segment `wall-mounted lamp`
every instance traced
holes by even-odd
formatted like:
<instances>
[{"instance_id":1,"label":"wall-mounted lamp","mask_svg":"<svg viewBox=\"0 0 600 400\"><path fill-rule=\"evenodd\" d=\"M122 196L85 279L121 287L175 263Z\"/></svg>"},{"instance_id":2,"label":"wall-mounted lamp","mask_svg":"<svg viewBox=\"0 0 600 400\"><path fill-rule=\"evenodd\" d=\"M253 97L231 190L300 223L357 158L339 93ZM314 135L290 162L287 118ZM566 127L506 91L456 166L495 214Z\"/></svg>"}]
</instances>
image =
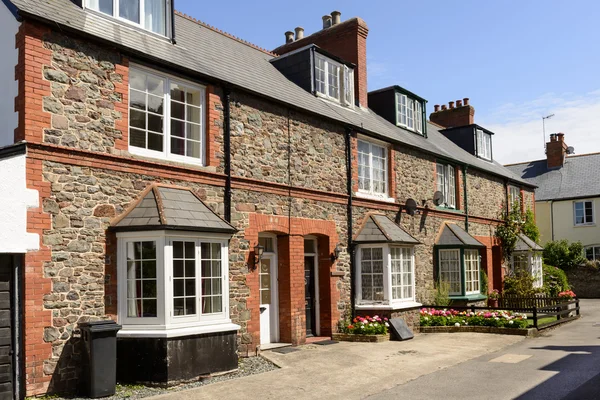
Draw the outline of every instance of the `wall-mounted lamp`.
<instances>
[{"instance_id":1,"label":"wall-mounted lamp","mask_svg":"<svg viewBox=\"0 0 600 400\"><path fill-rule=\"evenodd\" d=\"M264 252L264 248L262 245L258 244L254 247L254 268L255 270L258 266L262 258Z\"/></svg>"},{"instance_id":2,"label":"wall-mounted lamp","mask_svg":"<svg viewBox=\"0 0 600 400\"><path fill-rule=\"evenodd\" d=\"M341 254L342 250L341 246L338 243L335 248L333 253L331 255L331 261L334 262L338 259L340 254Z\"/></svg>"}]
</instances>

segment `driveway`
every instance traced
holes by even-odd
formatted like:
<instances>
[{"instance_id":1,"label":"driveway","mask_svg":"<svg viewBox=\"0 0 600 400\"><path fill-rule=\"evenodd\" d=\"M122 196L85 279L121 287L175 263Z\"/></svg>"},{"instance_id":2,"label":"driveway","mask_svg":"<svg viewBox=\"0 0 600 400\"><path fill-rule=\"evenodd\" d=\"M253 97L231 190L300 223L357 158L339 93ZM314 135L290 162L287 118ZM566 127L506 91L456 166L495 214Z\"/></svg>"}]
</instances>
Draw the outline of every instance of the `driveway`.
<instances>
[{"instance_id":1,"label":"driveway","mask_svg":"<svg viewBox=\"0 0 600 400\"><path fill-rule=\"evenodd\" d=\"M392 398L425 399L517 399L521 400L538 399L550 400L554 399L577 400L600 399L600 325L596 326L600 319L600 300L581 300L582 318L552 330L535 339L528 339L512 345L500 351L489 353L456 366L423 376L406 384L402 384L374 395L369 399L388 399Z\"/></svg>"},{"instance_id":2,"label":"driveway","mask_svg":"<svg viewBox=\"0 0 600 400\"><path fill-rule=\"evenodd\" d=\"M514 336L470 333L458 334L422 334L409 341L403 342L365 343L351 343L343 342L326 346L312 344L298 347L299 350L288 354L279 354L272 351L263 352L263 355L279 365L282 369L247 377L204 386L196 389L153 397L154 400L205 399L328 399L360 399L397 386L424 375L434 373L440 369L447 368L516 343L526 340L522 337Z\"/></svg>"}]
</instances>

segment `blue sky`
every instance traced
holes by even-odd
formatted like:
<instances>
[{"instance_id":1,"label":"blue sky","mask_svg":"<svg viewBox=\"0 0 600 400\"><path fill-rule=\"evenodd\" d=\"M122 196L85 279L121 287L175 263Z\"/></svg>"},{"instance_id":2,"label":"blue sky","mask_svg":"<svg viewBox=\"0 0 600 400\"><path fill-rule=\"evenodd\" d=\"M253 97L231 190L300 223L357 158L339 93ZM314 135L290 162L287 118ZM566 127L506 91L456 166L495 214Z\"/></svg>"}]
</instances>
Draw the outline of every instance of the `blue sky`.
<instances>
[{"instance_id":1,"label":"blue sky","mask_svg":"<svg viewBox=\"0 0 600 400\"><path fill-rule=\"evenodd\" d=\"M495 158L505 163L543 158L541 117L552 113L556 116L546 122L546 133L564 132L567 143L575 147L577 154L600 151L600 53L599 49L600 31L600 1L579 0L570 2L553 0L507 1L370 1L264 1L256 2L232 0L219 2L200 2L196 0L176 0L176 9L267 49L273 49L284 42L284 32L302 25L307 36L321 28L321 16L336 10L341 11L343 20L356 16L363 18L370 28L367 45L369 91L393 84L400 85L428 99L428 113L435 105L469 96L476 111L475 122L496 132L493 145Z\"/></svg>"}]
</instances>

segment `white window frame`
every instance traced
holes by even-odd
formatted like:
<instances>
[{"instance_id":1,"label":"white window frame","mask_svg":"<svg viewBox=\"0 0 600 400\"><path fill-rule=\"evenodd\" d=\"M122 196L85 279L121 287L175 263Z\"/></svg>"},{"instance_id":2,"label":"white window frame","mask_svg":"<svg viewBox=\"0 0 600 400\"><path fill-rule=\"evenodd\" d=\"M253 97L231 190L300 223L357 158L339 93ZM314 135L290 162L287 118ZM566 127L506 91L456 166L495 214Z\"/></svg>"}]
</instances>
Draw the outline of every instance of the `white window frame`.
<instances>
[{"instance_id":1,"label":"white window frame","mask_svg":"<svg viewBox=\"0 0 600 400\"><path fill-rule=\"evenodd\" d=\"M229 315L229 258L228 249L229 235L189 232L155 231L151 232L117 232L118 246L117 267L118 319L123 328L119 335L125 337L173 337L196 334L226 331L239 329L238 325L232 324ZM156 241L157 251L157 318L133 317L127 317L127 267L126 251L127 243L152 240ZM173 241L186 241L195 242L196 268L196 299L197 303L196 314L185 316L175 316L173 301ZM222 309L220 313L202 314L201 267L200 243L218 243L221 247L221 269Z\"/></svg>"},{"instance_id":2,"label":"white window frame","mask_svg":"<svg viewBox=\"0 0 600 400\"><path fill-rule=\"evenodd\" d=\"M509 185L509 199L510 203L509 203L512 208L516 201L519 206L521 206L521 189L518 187L513 185Z\"/></svg>"},{"instance_id":3,"label":"white window frame","mask_svg":"<svg viewBox=\"0 0 600 400\"><path fill-rule=\"evenodd\" d=\"M415 270L415 263L414 246L398 245L384 243L386 244L365 244L357 246L357 252L355 269L356 269L355 279L356 285L356 296L355 305L357 309L397 309L421 306L416 301ZM383 267L383 287L384 293L383 300L379 301L367 300L362 300L362 249L372 249L377 248L382 249ZM410 283L412 296L409 297L396 299L392 298L392 257L391 248L410 249L411 279Z\"/></svg>"},{"instance_id":4,"label":"white window frame","mask_svg":"<svg viewBox=\"0 0 600 400\"><path fill-rule=\"evenodd\" d=\"M587 259L593 261L595 260L600 261L600 244L596 244L598 245L594 245L586 246L584 249L584 254L586 258ZM592 254L591 260L588 256L588 251L591 250Z\"/></svg>"},{"instance_id":5,"label":"white window frame","mask_svg":"<svg viewBox=\"0 0 600 400\"><path fill-rule=\"evenodd\" d=\"M369 190L360 189L360 182L361 178L359 173L359 186L358 193L376 198L388 200L389 190L390 185L389 184L389 147L385 145L362 139L358 139L357 146L357 158L359 158L360 149L360 143L363 143L369 146L368 160L369 174L368 180L369 182ZM383 192L374 192L373 151L373 146L382 149L385 156L384 163L384 188ZM358 159L357 162L361 163Z\"/></svg>"},{"instance_id":6,"label":"white window frame","mask_svg":"<svg viewBox=\"0 0 600 400\"><path fill-rule=\"evenodd\" d=\"M464 265L463 271L465 286L465 292L466 296L480 294L481 290L481 281L480 277L481 273L481 257L479 251L474 249L464 249L463 261ZM468 279L468 262L476 262L476 268L475 272L476 280ZM469 284L473 285L476 289L468 291ZM474 259L468 259L468 255L472 255L476 255Z\"/></svg>"},{"instance_id":7,"label":"white window frame","mask_svg":"<svg viewBox=\"0 0 600 400\"><path fill-rule=\"evenodd\" d=\"M138 23L119 16L119 0L113 0L113 15L107 14L99 10L96 10L89 5L90 0L83 0L84 8L85 8L101 15L110 17L122 23L128 24L142 29L152 34L162 37L167 37L170 35L172 22L170 16L172 7L171 6L171 0L165 0L165 33L156 32L150 29L146 28L145 22L145 0L140 0L140 22Z\"/></svg>"},{"instance_id":8,"label":"white window frame","mask_svg":"<svg viewBox=\"0 0 600 400\"><path fill-rule=\"evenodd\" d=\"M315 53L315 71L318 60L323 62L324 80L324 92L319 91L317 85L315 85L315 92L317 96L325 98L349 107L353 107L355 102L354 95L354 70L351 68L345 65L335 61L319 53ZM329 65L336 66L338 73L338 97L332 96L329 93Z\"/></svg>"},{"instance_id":9,"label":"white window frame","mask_svg":"<svg viewBox=\"0 0 600 400\"><path fill-rule=\"evenodd\" d=\"M163 80L163 106L164 110L163 119L163 152L138 147L130 145L131 135L131 125L129 120L131 113L131 102L129 97L128 110L128 149L131 154L152 158L155 158L205 166L206 162L206 87L193 82L166 74L157 72L147 68L136 65L130 65L130 72L137 72L148 75L157 79ZM200 135L200 158L171 154L171 83L179 84L185 87L200 91L200 122L201 126ZM131 83L128 89L128 95L131 96Z\"/></svg>"},{"instance_id":10,"label":"white window frame","mask_svg":"<svg viewBox=\"0 0 600 400\"><path fill-rule=\"evenodd\" d=\"M396 93L396 105L397 125L421 134L423 133L423 105L421 101L402 93Z\"/></svg>"},{"instance_id":11,"label":"white window frame","mask_svg":"<svg viewBox=\"0 0 600 400\"><path fill-rule=\"evenodd\" d=\"M543 276L542 257L540 252L536 252L530 251L524 252L518 251L520 252L514 252L511 256L510 268L513 273L516 273L519 269L523 269L530 274L534 279L534 287L538 288L543 286ZM516 256L524 257L525 258L518 262L525 265L517 266Z\"/></svg>"},{"instance_id":12,"label":"white window frame","mask_svg":"<svg viewBox=\"0 0 600 400\"><path fill-rule=\"evenodd\" d=\"M573 210L574 226L591 226L595 225L595 204L593 200L583 200L579 201L573 201ZM583 207L583 213L584 223L577 223L577 205L582 203ZM591 203L591 221L587 221L586 210L587 203Z\"/></svg>"},{"instance_id":13,"label":"white window frame","mask_svg":"<svg viewBox=\"0 0 600 400\"><path fill-rule=\"evenodd\" d=\"M476 135L477 155L481 158L488 160L492 160L492 145L491 134L487 133L480 129L476 129Z\"/></svg>"},{"instance_id":14,"label":"white window frame","mask_svg":"<svg viewBox=\"0 0 600 400\"><path fill-rule=\"evenodd\" d=\"M457 195L456 184L456 171L453 165L441 163L436 163L436 184L437 190L443 192L445 207L448 208L456 209L456 199Z\"/></svg>"}]
</instances>

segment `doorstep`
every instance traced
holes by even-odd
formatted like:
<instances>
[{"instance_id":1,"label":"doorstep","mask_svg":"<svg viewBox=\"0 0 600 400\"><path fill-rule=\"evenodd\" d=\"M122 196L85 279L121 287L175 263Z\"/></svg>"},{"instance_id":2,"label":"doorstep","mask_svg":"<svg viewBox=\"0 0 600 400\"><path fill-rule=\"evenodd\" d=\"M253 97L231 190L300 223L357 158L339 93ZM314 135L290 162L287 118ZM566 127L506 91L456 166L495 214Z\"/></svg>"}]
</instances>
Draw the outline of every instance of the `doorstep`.
<instances>
[{"instance_id":1,"label":"doorstep","mask_svg":"<svg viewBox=\"0 0 600 400\"><path fill-rule=\"evenodd\" d=\"M306 340L305 344L311 344L317 342L326 341L331 340L331 337L326 337L315 336L311 337L307 337Z\"/></svg>"},{"instance_id":2,"label":"doorstep","mask_svg":"<svg viewBox=\"0 0 600 400\"><path fill-rule=\"evenodd\" d=\"M276 349L284 347L288 347L292 346L292 343L269 343L265 344L261 344L260 346L260 350L262 351Z\"/></svg>"}]
</instances>

